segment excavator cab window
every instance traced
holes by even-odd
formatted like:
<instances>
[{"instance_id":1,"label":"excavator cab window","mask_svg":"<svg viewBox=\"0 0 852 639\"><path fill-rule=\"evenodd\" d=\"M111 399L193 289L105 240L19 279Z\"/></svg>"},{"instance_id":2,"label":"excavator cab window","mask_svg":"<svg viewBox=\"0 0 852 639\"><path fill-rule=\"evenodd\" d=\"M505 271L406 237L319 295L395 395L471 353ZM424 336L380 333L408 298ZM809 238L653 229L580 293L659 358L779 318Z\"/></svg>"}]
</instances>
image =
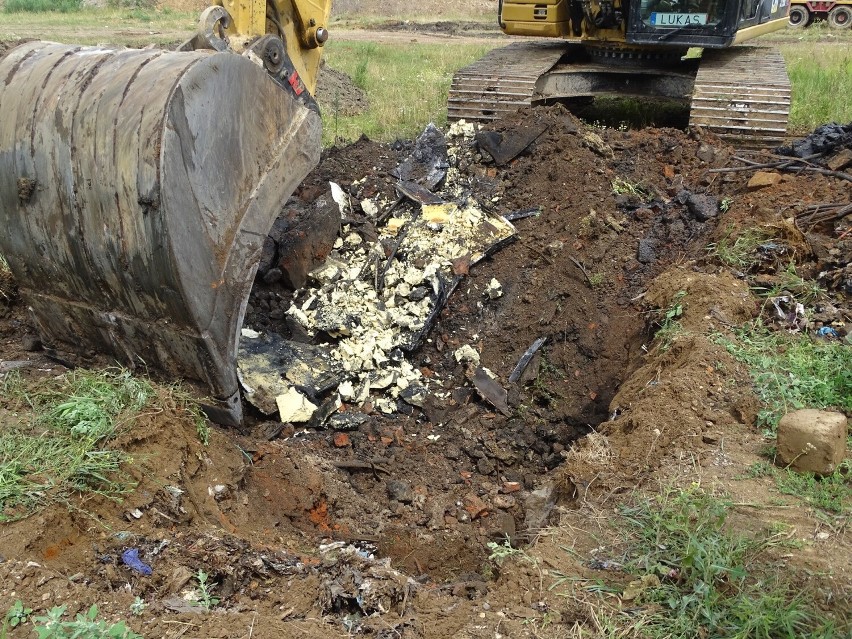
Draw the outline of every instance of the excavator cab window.
<instances>
[{"instance_id":1,"label":"excavator cab window","mask_svg":"<svg viewBox=\"0 0 852 639\"><path fill-rule=\"evenodd\" d=\"M626 41L631 44L648 44L686 49L690 47L721 48L730 46L736 33L742 3L750 0L631 0L631 10L629 14Z\"/></svg>"}]
</instances>

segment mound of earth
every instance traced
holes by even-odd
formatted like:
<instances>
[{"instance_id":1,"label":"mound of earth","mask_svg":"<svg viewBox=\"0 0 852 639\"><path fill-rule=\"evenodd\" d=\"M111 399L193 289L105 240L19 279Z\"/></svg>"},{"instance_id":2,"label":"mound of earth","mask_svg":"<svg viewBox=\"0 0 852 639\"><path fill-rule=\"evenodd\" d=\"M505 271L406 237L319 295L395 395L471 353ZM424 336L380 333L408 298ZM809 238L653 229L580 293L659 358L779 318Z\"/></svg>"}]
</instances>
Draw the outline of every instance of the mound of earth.
<instances>
[{"instance_id":1,"label":"mound of earth","mask_svg":"<svg viewBox=\"0 0 852 639\"><path fill-rule=\"evenodd\" d=\"M315 96L325 112L338 114L342 116L348 116L357 115L366 111L369 107L369 101L364 91L355 85L347 74L329 67L323 63L323 68L318 77L318 82Z\"/></svg>"},{"instance_id":2,"label":"mound of earth","mask_svg":"<svg viewBox=\"0 0 852 639\"><path fill-rule=\"evenodd\" d=\"M697 481L723 486L744 504L758 504L740 518L750 527L768 512L772 499L765 486L732 482L766 445L754 423L758 407L747 373L713 338L765 310L750 288L756 278L771 288L791 259L803 273L821 274L833 302L820 310L822 325L837 326L841 340L852 318L845 273L852 250L844 216L812 216L813 206L848 202L849 181L826 173L779 173L758 188L752 171L731 171L737 153L712 136L671 130L618 131L588 128L559 106L521 111L478 132L458 126L449 135L449 176L433 190L447 200L477 202L484 212L515 218L516 239L474 265L456 265L461 276L422 346L405 355L429 391L420 406L399 400L393 412L378 411L372 397L339 408L359 418L340 429L277 423L256 412L243 433L218 430L206 449L195 441L193 427L169 410L143 418L123 444L140 462L130 467L140 486L122 502L85 501L0 527L0 608L20 598L40 611L65 601L73 613L96 601L108 616L123 618L136 595L150 604L130 625L146 636L191 636L323 637L355 630L379 637L442 637L545 636L533 622L547 614L556 637L589 618L579 604L548 591L542 567L590 580L599 575L579 558L596 546L596 520L609 519L621 493L666 482ZM363 139L347 147L330 149L286 208L293 211L314 205L335 181L351 204L340 237L351 243L374 243L388 220L420 209L396 193L398 167L419 148L410 140L386 145ZM845 532L778 559L793 570L833 573L825 599L843 601L852 587L852 560ZM305 342L320 339L299 332L287 312L305 293L259 279L252 293L245 326ZM721 265L708 246L756 226L775 239L756 272L745 274ZM222 602L211 615L182 599L200 568L210 573ZM488 543L508 539L517 545L529 544L540 561L501 568L490 560ZM503 408L487 401L471 364L455 354L466 345L494 375L489 387L505 390ZM19 340L28 329L18 308L2 319L3 353L21 356ZM672 304L681 304L681 332L665 344L654 338ZM136 548L154 570L149 577L135 572L119 559L127 548ZM812 515L794 508L772 514L804 531L813 528ZM521 357L544 337L518 382L508 381ZM484 147L515 153L498 165ZM547 533L547 525L562 522L561 533ZM405 256L388 245L384 258ZM769 153L754 158L758 164L774 161Z\"/></svg>"}]
</instances>

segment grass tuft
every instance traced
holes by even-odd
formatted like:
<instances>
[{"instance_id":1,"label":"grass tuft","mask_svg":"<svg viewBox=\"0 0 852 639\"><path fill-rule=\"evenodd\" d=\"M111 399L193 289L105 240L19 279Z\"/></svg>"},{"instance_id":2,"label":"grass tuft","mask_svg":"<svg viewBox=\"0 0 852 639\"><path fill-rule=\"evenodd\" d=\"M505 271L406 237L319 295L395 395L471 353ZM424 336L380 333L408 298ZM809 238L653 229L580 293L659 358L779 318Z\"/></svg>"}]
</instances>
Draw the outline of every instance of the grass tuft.
<instances>
[{"instance_id":1,"label":"grass tuft","mask_svg":"<svg viewBox=\"0 0 852 639\"><path fill-rule=\"evenodd\" d=\"M621 511L633 532L627 567L630 572L642 576L641 582L646 585L635 598L637 603L646 605L646 616L642 620L643 637L692 638L696 637L771 639L785 637L836 637L832 621L825 621L803 594L779 578L777 572L758 562L761 551L782 543L784 534L767 534L761 537L749 538L729 531L725 526L730 504L693 486L687 490L668 489Z\"/></svg>"},{"instance_id":2,"label":"grass tuft","mask_svg":"<svg viewBox=\"0 0 852 639\"><path fill-rule=\"evenodd\" d=\"M24 12L31 13L51 12L66 13L79 11L82 7L82 0L6 0L4 7L5 13L20 13Z\"/></svg>"},{"instance_id":3,"label":"grass tuft","mask_svg":"<svg viewBox=\"0 0 852 639\"><path fill-rule=\"evenodd\" d=\"M132 377L127 370L94 372L77 370L62 377L29 384L20 377L9 373L3 383L3 396L9 408L22 409L32 417L29 423L16 422L6 425L0 434L0 522L25 518L41 505L66 500L74 493L94 493L113 498L129 489L120 472L120 465L129 458L122 452L108 447L121 428L125 428L154 395L153 387L146 381Z\"/></svg>"},{"instance_id":4,"label":"grass tuft","mask_svg":"<svg viewBox=\"0 0 852 639\"><path fill-rule=\"evenodd\" d=\"M805 335L794 335L770 332L757 320L735 331L732 339L721 337L717 340L737 359L749 368L756 393L762 405L757 422L758 426L767 430L767 434L773 435L781 417L789 411L804 408L834 409L852 414L852 352L847 344L817 340Z\"/></svg>"},{"instance_id":5,"label":"grass tuft","mask_svg":"<svg viewBox=\"0 0 852 639\"><path fill-rule=\"evenodd\" d=\"M797 497L812 506L840 516L848 517L852 503L852 461L846 459L832 474L822 477L817 477L812 473L801 473L788 468L778 468L766 461L755 462L745 473L744 478L769 477L773 478L780 493Z\"/></svg>"},{"instance_id":6,"label":"grass tuft","mask_svg":"<svg viewBox=\"0 0 852 639\"><path fill-rule=\"evenodd\" d=\"M725 265L741 271L748 271L761 260L757 250L770 236L767 232L761 229L751 228L743 231L732 239L730 232L717 243L708 246L708 252Z\"/></svg>"}]
</instances>

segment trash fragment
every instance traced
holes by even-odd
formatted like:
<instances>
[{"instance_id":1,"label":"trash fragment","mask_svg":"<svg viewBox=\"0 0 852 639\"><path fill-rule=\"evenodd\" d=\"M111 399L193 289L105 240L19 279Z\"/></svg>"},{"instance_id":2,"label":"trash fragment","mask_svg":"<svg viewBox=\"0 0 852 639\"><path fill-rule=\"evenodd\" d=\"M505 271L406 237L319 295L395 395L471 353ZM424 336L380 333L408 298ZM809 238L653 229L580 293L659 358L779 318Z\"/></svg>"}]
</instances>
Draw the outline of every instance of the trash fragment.
<instances>
[{"instance_id":1,"label":"trash fragment","mask_svg":"<svg viewBox=\"0 0 852 639\"><path fill-rule=\"evenodd\" d=\"M351 205L349 197L337 183L329 182L332 198L339 208L342 217L346 217L350 211Z\"/></svg>"},{"instance_id":2,"label":"trash fragment","mask_svg":"<svg viewBox=\"0 0 852 639\"><path fill-rule=\"evenodd\" d=\"M533 343L521 357L510 375L509 380L510 383L516 383L521 377L535 354L544 344L547 340L547 335L534 341Z\"/></svg>"},{"instance_id":3,"label":"trash fragment","mask_svg":"<svg viewBox=\"0 0 852 639\"><path fill-rule=\"evenodd\" d=\"M432 205L445 203L444 199L436 195L427 189L413 182L400 181L395 186L396 190L402 195L408 198L414 202L423 205Z\"/></svg>"},{"instance_id":4,"label":"trash fragment","mask_svg":"<svg viewBox=\"0 0 852 639\"><path fill-rule=\"evenodd\" d=\"M508 416L511 415L507 401L508 397L508 393L499 383L495 375L485 367L480 367L475 370L473 377L473 384L481 396L503 414Z\"/></svg>"},{"instance_id":5,"label":"trash fragment","mask_svg":"<svg viewBox=\"0 0 852 639\"><path fill-rule=\"evenodd\" d=\"M474 136L481 150L491 156L497 166L502 166L517 157L547 130L547 124L539 123L535 125L518 127L504 133L488 131L481 131Z\"/></svg>"},{"instance_id":6,"label":"trash fragment","mask_svg":"<svg viewBox=\"0 0 852 639\"><path fill-rule=\"evenodd\" d=\"M501 283L495 278L492 278L486 287L484 293L489 299L493 300L497 299L503 295L503 291Z\"/></svg>"},{"instance_id":7,"label":"trash fragment","mask_svg":"<svg viewBox=\"0 0 852 639\"><path fill-rule=\"evenodd\" d=\"M541 215L542 211L542 207L536 207L517 211L516 211L503 215L504 219L511 222L532 217L537 217Z\"/></svg>"},{"instance_id":8,"label":"trash fragment","mask_svg":"<svg viewBox=\"0 0 852 639\"><path fill-rule=\"evenodd\" d=\"M817 335L821 337L839 339L839 334L835 328L827 326L824 326L819 328L816 332Z\"/></svg>"},{"instance_id":9,"label":"trash fragment","mask_svg":"<svg viewBox=\"0 0 852 639\"><path fill-rule=\"evenodd\" d=\"M139 558L139 548L129 548L122 553L121 557L123 563L133 570L145 576L150 576L153 571L151 567Z\"/></svg>"},{"instance_id":10,"label":"trash fragment","mask_svg":"<svg viewBox=\"0 0 852 639\"><path fill-rule=\"evenodd\" d=\"M276 397L276 401L281 421L285 423L295 423L308 422L311 418L318 407L307 399L304 395L294 388L290 388L284 393Z\"/></svg>"},{"instance_id":11,"label":"trash fragment","mask_svg":"<svg viewBox=\"0 0 852 639\"><path fill-rule=\"evenodd\" d=\"M436 188L444 178L449 167L447 142L443 133L438 129L434 123L429 123L424 130L416 140L412 154L391 172L394 177L406 182L416 182L429 190Z\"/></svg>"},{"instance_id":12,"label":"trash fragment","mask_svg":"<svg viewBox=\"0 0 852 639\"><path fill-rule=\"evenodd\" d=\"M469 363L476 367L478 367L480 363L480 357L478 352L469 344L465 344L454 351L454 358L459 363Z\"/></svg>"},{"instance_id":13,"label":"trash fragment","mask_svg":"<svg viewBox=\"0 0 852 639\"><path fill-rule=\"evenodd\" d=\"M275 333L268 333L257 339L241 340L238 352L238 376L248 401L268 416L279 410L275 399L293 387L303 390L313 400L336 388L344 378L343 366L332 357L330 348L285 340Z\"/></svg>"}]
</instances>

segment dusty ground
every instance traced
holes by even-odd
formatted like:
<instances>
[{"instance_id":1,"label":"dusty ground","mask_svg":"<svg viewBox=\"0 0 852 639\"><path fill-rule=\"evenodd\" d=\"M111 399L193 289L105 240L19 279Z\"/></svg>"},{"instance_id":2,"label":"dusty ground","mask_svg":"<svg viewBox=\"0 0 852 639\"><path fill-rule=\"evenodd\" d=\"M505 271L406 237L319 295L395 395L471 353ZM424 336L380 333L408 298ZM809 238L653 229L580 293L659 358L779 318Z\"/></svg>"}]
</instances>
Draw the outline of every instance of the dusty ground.
<instances>
[{"instance_id":1,"label":"dusty ground","mask_svg":"<svg viewBox=\"0 0 852 639\"><path fill-rule=\"evenodd\" d=\"M753 424L757 407L746 372L707 336L758 315L761 306L744 278L712 260L705 247L735 229L757 225L773 229L790 252L763 267L764 286L791 255L807 273L835 272L852 252L852 238L840 239L842 219L805 228L789 220L810 204L849 201L849 184L833 177L785 174L780 183L754 192L746 188L750 173L710 173L733 164L734 151L714 139L666 129L631 132L589 129L559 107L521 113L489 128L507 135L540 122L546 132L507 166L497 167L464 140L456 162L467 193L500 214L541 206L541 215L517 221L518 239L469 271L413 361L449 398L433 397L420 409L388 417L361 406L368 420L353 432L280 428L256 416L242 433L216 429L209 447L199 445L193 427L171 411L142 417L119 443L137 460L127 470L140 485L121 503L87 498L0 528L0 612L20 598L38 612L64 602L72 613L96 603L109 617L124 618L145 637L330 637L359 633L379 637L484 637L563 636L573 624L587 622L589 611L563 588L549 591L555 572L592 580L605 574L589 566L593 550L614 540L608 521L633 492L695 482L732 495L738 524L749 530L784 522L803 546L776 556L778 570L814 585L835 611L847 607L852 590L852 539L844 525L833 526L800 502L773 492L771 479L740 479L767 444ZM358 201L369 196L395 199L390 171L412 150L410 140L390 145L364 141L328 151L298 193L304 201L314 200L333 179ZM537 338L549 338L531 365L527 381L511 388L508 416L496 411L478 397L452 351L470 343L503 384L520 356ZM31 330L11 284L0 282L0 360L32 358L52 375L63 369L42 354L24 352L21 339ZM652 341L660 309L668 307L679 291L687 291L682 333L666 351ZM256 329L287 331L268 311L290 300L284 288L256 287L249 320ZM210 573L223 602L210 614L186 606L181 597L199 567ZM487 542L509 536L541 561L500 567L488 560ZM705 219L685 202L683 190L731 202L728 211ZM836 308L825 321L852 322L843 274L831 283ZM154 569L148 577L130 571L118 557L133 546ZM642 189L639 195L613 194L616 177ZM137 595L150 604L139 617L130 617L128 607ZM352 227L369 236L372 222L358 211ZM482 293L494 277L505 293L493 301ZM556 503L552 510L541 505L542 493Z\"/></svg>"}]
</instances>

